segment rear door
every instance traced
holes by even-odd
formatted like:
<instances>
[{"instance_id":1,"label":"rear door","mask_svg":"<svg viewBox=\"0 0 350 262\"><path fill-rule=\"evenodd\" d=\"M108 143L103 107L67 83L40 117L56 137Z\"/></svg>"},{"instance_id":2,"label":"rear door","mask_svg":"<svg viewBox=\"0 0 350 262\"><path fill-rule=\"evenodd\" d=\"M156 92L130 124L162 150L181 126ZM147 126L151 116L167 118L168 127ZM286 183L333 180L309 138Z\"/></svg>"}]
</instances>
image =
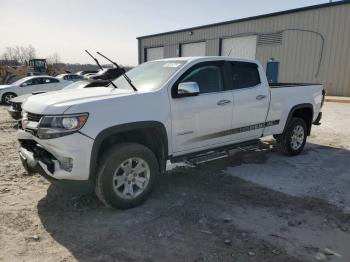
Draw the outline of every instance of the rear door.
<instances>
[{"instance_id":1,"label":"rear door","mask_svg":"<svg viewBox=\"0 0 350 262\"><path fill-rule=\"evenodd\" d=\"M232 91L228 89L227 81L225 75L225 63L220 61L216 62L204 62L193 66L182 75L172 88L171 110L172 118L172 141L174 153L178 155L222 144L230 142L230 132L232 117ZM195 82L199 85L200 93L198 96L176 98L174 95L177 91L178 84L184 82Z\"/></svg>"},{"instance_id":2,"label":"rear door","mask_svg":"<svg viewBox=\"0 0 350 262\"><path fill-rule=\"evenodd\" d=\"M260 78L259 70L257 64L248 62L230 62L233 88L233 107L232 130L232 139L235 141L243 141L261 137L264 127L270 123L265 123L269 106L270 94L268 86Z\"/></svg>"},{"instance_id":3,"label":"rear door","mask_svg":"<svg viewBox=\"0 0 350 262\"><path fill-rule=\"evenodd\" d=\"M53 78L48 77L44 78L44 87L42 88L46 88L42 91L52 91L59 90L63 88L63 84L60 82L64 80L60 80Z\"/></svg>"}]
</instances>

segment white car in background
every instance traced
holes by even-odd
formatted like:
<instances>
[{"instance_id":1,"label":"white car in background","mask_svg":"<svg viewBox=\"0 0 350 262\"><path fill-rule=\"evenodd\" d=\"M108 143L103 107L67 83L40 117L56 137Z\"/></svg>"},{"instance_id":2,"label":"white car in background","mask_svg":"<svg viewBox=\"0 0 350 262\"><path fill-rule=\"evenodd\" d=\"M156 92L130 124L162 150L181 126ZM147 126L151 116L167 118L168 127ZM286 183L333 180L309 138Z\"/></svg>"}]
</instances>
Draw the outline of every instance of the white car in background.
<instances>
[{"instance_id":1,"label":"white car in background","mask_svg":"<svg viewBox=\"0 0 350 262\"><path fill-rule=\"evenodd\" d=\"M38 92L34 92L16 97L10 100L9 105L11 106L7 109L9 113L13 119L18 120L21 118L22 105L30 96L42 93L47 93L44 91L36 91ZM79 81L71 83L60 90L61 91L75 89L81 89L95 87L100 86L105 86L109 84L109 80L81 80L83 81Z\"/></svg>"},{"instance_id":2,"label":"white car in background","mask_svg":"<svg viewBox=\"0 0 350 262\"><path fill-rule=\"evenodd\" d=\"M56 78L66 80L71 82L75 82L80 81L85 79L84 76L76 74L59 74L61 75L57 75Z\"/></svg>"},{"instance_id":3,"label":"white car in background","mask_svg":"<svg viewBox=\"0 0 350 262\"><path fill-rule=\"evenodd\" d=\"M35 92L47 91L46 92L52 91L59 90L72 83L72 82L63 79L59 79L54 77L48 76L30 76L21 79L9 85L0 85L0 99L1 103L5 104L9 104L11 99L18 96L25 94L29 94Z\"/></svg>"}]
</instances>

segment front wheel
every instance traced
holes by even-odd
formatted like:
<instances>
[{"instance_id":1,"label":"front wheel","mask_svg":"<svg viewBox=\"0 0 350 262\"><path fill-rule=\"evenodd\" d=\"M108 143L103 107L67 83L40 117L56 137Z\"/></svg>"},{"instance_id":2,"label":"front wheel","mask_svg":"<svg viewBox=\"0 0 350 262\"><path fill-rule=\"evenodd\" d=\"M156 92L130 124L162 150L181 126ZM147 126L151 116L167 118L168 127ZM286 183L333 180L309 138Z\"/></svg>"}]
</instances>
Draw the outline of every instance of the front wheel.
<instances>
[{"instance_id":1,"label":"front wheel","mask_svg":"<svg viewBox=\"0 0 350 262\"><path fill-rule=\"evenodd\" d=\"M10 101L15 97L17 96L13 93L5 93L2 98L2 103L6 105L10 105Z\"/></svg>"},{"instance_id":2,"label":"front wheel","mask_svg":"<svg viewBox=\"0 0 350 262\"><path fill-rule=\"evenodd\" d=\"M134 143L123 143L115 146L106 152L101 159L97 176L95 188L95 191L98 197L105 205L117 208L125 209L137 206L144 202L152 191L159 172L158 162L153 152L145 146Z\"/></svg>"},{"instance_id":3,"label":"front wheel","mask_svg":"<svg viewBox=\"0 0 350 262\"><path fill-rule=\"evenodd\" d=\"M297 155L301 153L306 143L307 133L307 127L305 121L301 118L292 118L290 122L287 124L287 128L286 129L281 135L279 142L281 150L284 154L288 155L293 156Z\"/></svg>"}]
</instances>

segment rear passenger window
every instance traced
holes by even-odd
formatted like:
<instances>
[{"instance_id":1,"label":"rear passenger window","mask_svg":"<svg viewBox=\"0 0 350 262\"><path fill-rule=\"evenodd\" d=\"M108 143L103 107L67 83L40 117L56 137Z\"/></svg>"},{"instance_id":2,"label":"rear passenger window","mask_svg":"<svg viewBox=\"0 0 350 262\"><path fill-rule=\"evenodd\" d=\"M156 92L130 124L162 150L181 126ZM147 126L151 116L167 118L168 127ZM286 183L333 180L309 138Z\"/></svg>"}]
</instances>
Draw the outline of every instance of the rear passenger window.
<instances>
[{"instance_id":1,"label":"rear passenger window","mask_svg":"<svg viewBox=\"0 0 350 262\"><path fill-rule=\"evenodd\" d=\"M234 89L239 89L252 87L260 84L261 83L258 69L256 64L243 62L236 62L232 64L233 76L233 81Z\"/></svg>"},{"instance_id":2,"label":"rear passenger window","mask_svg":"<svg viewBox=\"0 0 350 262\"><path fill-rule=\"evenodd\" d=\"M59 82L59 80L52 78L45 78L45 81L43 81L47 84L51 83L55 83Z\"/></svg>"},{"instance_id":3,"label":"rear passenger window","mask_svg":"<svg viewBox=\"0 0 350 262\"><path fill-rule=\"evenodd\" d=\"M44 83L43 78L33 78L32 81L31 85L39 85Z\"/></svg>"}]
</instances>

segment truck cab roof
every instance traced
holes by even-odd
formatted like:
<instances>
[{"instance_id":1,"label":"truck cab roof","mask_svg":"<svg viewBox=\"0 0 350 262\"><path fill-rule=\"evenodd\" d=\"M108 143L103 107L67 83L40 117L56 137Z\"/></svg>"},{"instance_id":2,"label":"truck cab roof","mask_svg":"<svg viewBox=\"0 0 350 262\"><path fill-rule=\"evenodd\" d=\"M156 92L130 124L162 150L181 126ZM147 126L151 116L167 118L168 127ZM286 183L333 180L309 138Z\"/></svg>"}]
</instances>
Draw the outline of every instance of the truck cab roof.
<instances>
[{"instance_id":1,"label":"truck cab roof","mask_svg":"<svg viewBox=\"0 0 350 262\"><path fill-rule=\"evenodd\" d=\"M191 62L210 61L214 61L218 60L223 61L232 61L247 62L252 63L259 64L259 62L255 60L251 59L245 59L236 57L224 56L197 56L193 57L182 57L170 58L166 58L155 60L152 61L180 61Z\"/></svg>"}]
</instances>

